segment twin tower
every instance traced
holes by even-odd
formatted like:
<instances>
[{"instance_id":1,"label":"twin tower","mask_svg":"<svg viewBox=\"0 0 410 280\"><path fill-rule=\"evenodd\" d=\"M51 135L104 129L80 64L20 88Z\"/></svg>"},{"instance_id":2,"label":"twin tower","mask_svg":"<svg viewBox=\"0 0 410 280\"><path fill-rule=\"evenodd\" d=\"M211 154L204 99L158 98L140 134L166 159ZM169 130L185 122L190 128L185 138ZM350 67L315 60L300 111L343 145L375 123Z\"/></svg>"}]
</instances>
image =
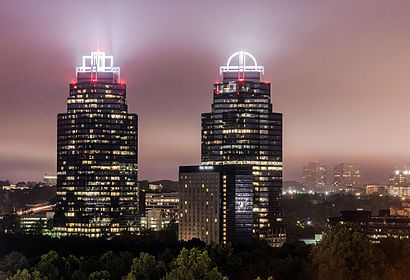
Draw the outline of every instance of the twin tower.
<instances>
[{"instance_id":1,"label":"twin tower","mask_svg":"<svg viewBox=\"0 0 410 280\"><path fill-rule=\"evenodd\" d=\"M213 103L211 112L202 114L201 164L197 166L181 166L179 172L179 238L183 240L198 238L208 243L229 243L248 242L255 238L266 239L271 246L281 246L286 238L282 209L282 114L273 112L270 94L270 83L262 81L263 68L249 52L239 51L230 57L226 65L220 67L222 81L213 85ZM67 113L58 114L57 152L57 194L58 200L53 224L58 235L78 235L96 237L117 235L125 231L134 232L140 230L138 211L138 162L137 158L138 128L138 116L127 112L126 85L120 81L120 68L113 65L113 56L106 56L104 52L97 51L83 57L82 66L76 69L76 81L70 84L70 94L67 100Z\"/></svg>"}]
</instances>

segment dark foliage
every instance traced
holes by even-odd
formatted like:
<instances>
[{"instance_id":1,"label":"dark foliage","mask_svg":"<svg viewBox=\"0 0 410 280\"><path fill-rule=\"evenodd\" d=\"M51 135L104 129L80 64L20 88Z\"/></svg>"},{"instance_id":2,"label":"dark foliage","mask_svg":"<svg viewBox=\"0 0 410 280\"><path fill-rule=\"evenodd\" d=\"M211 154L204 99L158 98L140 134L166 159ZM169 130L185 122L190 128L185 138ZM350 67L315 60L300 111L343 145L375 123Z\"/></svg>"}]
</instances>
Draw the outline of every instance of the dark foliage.
<instances>
[{"instance_id":1,"label":"dark foliage","mask_svg":"<svg viewBox=\"0 0 410 280\"><path fill-rule=\"evenodd\" d=\"M406 279L410 272L408 257L410 250L410 241L406 239L386 239L377 244L372 244L357 226L348 225L338 227L326 233L323 240L316 246L306 245L302 242L287 243L281 248L271 248L264 242L256 240L251 244L241 244L233 247L229 245L206 245L197 239L186 242L178 242L172 232L147 232L141 236L125 235L110 240L81 238L66 238L54 239L42 236L0 235L0 279L63 279L70 280L109 279L113 280L128 279L181 279L264 279L286 280L291 279L363 279L384 279L391 280Z\"/></svg>"}]
</instances>

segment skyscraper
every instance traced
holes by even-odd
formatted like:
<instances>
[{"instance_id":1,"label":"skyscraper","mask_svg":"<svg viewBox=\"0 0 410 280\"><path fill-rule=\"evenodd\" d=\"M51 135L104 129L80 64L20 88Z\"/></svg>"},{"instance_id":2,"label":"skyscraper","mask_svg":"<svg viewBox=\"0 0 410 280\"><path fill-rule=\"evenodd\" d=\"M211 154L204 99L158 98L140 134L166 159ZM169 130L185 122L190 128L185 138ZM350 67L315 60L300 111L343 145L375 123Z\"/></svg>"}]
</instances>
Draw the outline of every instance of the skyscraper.
<instances>
[{"instance_id":1,"label":"skyscraper","mask_svg":"<svg viewBox=\"0 0 410 280\"><path fill-rule=\"evenodd\" d=\"M270 83L261 80L264 68L258 65L254 56L247 52L240 51L233 54L228 60L226 66L219 67L222 81L213 85L213 103L211 112L202 114L202 154L201 159L203 165L251 165L253 176L253 232L255 236L266 240L273 246L280 246L286 239L285 225L283 221L282 204L282 114L273 112L270 93Z\"/></svg>"},{"instance_id":2,"label":"skyscraper","mask_svg":"<svg viewBox=\"0 0 410 280\"><path fill-rule=\"evenodd\" d=\"M97 51L88 56L84 56L82 60L82 66L76 68L76 81L70 84L70 91L67 100L67 112L58 115L57 147L57 205L54 223L57 233L61 235L82 235L92 237L116 235L123 231L133 231L136 227L136 217L138 206L138 196L137 175L138 171L137 156L137 115L129 113L126 100L126 85L120 81L120 67L114 67L112 56L106 56L104 52Z\"/></svg>"},{"instance_id":3,"label":"skyscraper","mask_svg":"<svg viewBox=\"0 0 410 280\"><path fill-rule=\"evenodd\" d=\"M361 173L359 168L358 167L351 164L345 163L341 163L335 166L334 167L334 180L333 184L336 189L342 189L340 188L348 189L361 187Z\"/></svg>"},{"instance_id":4,"label":"skyscraper","mask_svg":"<svg viewBox=\"0 0 410 280\"><path fill-rule=\"evenodd\" d=\"M302 177L304 187L313 189L322 190L326 187L326 166L321 165L319 162L311 162L307 164L309 165L304 166L303 169L303 179Z\"/></svg>"}]
</instances>

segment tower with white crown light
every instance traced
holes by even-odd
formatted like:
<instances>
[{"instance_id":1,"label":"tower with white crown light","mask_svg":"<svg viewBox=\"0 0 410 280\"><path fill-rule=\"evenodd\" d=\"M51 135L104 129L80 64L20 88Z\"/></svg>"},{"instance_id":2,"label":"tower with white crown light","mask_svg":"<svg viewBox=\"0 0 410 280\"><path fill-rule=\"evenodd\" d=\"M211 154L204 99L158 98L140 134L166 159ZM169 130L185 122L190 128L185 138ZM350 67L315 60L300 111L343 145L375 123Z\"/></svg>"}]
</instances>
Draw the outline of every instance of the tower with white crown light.
<instances>
[{"instance_id":1,"label":"tower with white crown light","mask_svg":"<svg viewBox=\"0 0 410 280\"><path fill-rule=\"evenodd\" d=\"M230 56L226 64L220 67L220 73L223 81L213 84L213 103L211 112L202 114L201 159L203 165L252 165L253 181L253 232L255 237L267 240L273 246L281 246L286 239L285 224L283 220L282 201L282 114L273 111L270 91L271 87L270 83L262 81L262 76L264 72L264 67L259 65L253 55L245 51L239 51ZM236 201L227 201L222 199L222 223L226 222L223 217L226 216L226 210Z\"/></svg>"},{"instance_id":2,"label":"tower with white crown light","mask_svg":"<svg viewBox=\"0 0 410 280\"><path fill-rule=\"evenodd\" d=\"M57 149L57 202L54 226L58 235L76 235L92 237L110 236L117 235L125 231L136 231L137 225L138 189L137 185L138 165L137 154L138 132L138 115L128 112L126 97L126 84L120 81L120 68L114 66L113 58L100 51L96 51L82 58L82 66L76 68L76 80L70 84L70 91L67 100L67 112L58 114Z\"/></svg>"}]
</instances>

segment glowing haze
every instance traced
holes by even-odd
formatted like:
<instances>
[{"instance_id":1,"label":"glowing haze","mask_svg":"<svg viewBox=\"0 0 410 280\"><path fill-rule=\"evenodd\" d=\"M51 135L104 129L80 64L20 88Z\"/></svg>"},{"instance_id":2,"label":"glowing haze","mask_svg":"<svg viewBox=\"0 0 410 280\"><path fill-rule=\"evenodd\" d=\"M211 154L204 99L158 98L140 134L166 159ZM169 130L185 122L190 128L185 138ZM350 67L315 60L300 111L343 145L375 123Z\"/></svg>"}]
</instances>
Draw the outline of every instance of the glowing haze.
<instances>
[{"instance_id":1,"label":"glowing haze","mask_svg":"<svg viewBox=\"0 0 410 280\"><path fill-rule=\"evenodd\" d=\"M365 181L385 181L389 173L397 166L410 165L410 109L410 5L408 1L354 1L350 0L336 1L160 1L3 1L0 5L0 53L1 57L0 80L0 179L25 180L39 180L45 173L52 174L56 172L56 114L65 110L69 82L74 78L76 66L80 65L82 57L99 48L114 57L114 64L121 67L121 75L127 84L129 111L139 113L139 159L141 179L177 178L178 165L199 163L200 159L200 113L210 111L212 99L212 84L219 79L219 66L225 64L230 54L242 49L251 52L265 69L265 79L272 83L272 98L275 110L284 113L284 149L285 179L301 179L301 166L308 161L319 160L330 167L339 162L348 161L362 166Z\"/></svg>"}]
</instances>

